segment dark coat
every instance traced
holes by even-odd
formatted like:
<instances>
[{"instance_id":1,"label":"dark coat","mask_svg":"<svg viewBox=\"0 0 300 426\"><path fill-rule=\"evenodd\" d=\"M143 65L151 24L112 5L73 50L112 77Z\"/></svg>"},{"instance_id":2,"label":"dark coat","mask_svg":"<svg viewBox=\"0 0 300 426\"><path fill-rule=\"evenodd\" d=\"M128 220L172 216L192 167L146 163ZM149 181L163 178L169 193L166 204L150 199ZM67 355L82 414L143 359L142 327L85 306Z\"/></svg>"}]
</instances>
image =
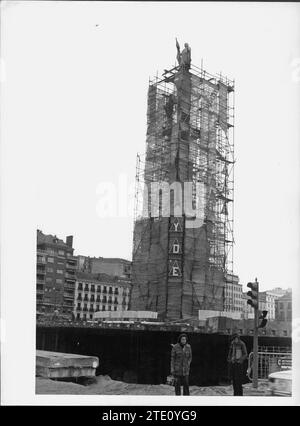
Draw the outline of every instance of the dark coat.
<instances>
[{"instance_id":1,"label":"dark coat","mask_svg":"<svg viewBox=\"0 0 300 426\"><path fill-rule=\"evenodd\" d=\"M188 344L182 346L178 343L173 346L171 353L171 374L183 376L185 375L189 375L191 360L192 362L192 353L191 346Z\"/></svg>"},{"instance_id":2,"label":"dark coat","mask_svg":"<svg viewBox=\"0 0 300 426\"><path fill-rule=\"evenodd\" d=\"M243 363L246 358L247 360L247 351L245 343L241 340L239 338L239 340L236 344L233 340L232 342L230 346L230 347L227 360L231 363L237 362L239 363Z\"/></svg>"}]
</instances>

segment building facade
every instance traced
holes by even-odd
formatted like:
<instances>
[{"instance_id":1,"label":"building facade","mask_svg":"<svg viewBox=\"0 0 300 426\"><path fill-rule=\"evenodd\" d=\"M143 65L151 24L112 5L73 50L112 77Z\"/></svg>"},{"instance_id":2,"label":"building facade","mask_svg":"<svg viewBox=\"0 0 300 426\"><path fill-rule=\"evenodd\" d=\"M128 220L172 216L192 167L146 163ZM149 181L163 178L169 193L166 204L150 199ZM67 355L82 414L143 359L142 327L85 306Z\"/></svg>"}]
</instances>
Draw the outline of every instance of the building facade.
<instances>
[{"instance_id":1,"label":"building facade","mask_svg":"<svg viewBox=\"0 0 300 426\"><path fill-rule=\"evenodd\" d=\"M37 316L41 317L51 315L61 317L72 318L73 310L76 275L77 260L73 255L73 236L68 236L65 242L54 235L46 235L38 229L37 234L37 258L36 281L36 308Z\"/></svg>"},{"instance_id":2,"label":"building facade","mask_svg":"<svg viewBox=\"0 0 300 426\"><path fill-rule=\"evenodd\" d=\"M259 302L260 310L266 310L268 311L267 318L271 320L275 320L275 309L276 301L278 298L278 296L273 294L272 292L266 291L264 292L260 292L259 295Z\"/></svg>"},{"instance_id":3,"label":"building facade","mask_svg":"<svg viewBox=\"0 0 300 426\"><path fill-rule=\"evenodd\" d=\"M120 278L114 278L105 274L93 274L82 272L78 272L75 288L74 308L74 316L76 320L93 320L95 312L102 311L123 311L128 310L131 284L128 280Z\"/></svg>"},{"instance_id":4,"label":"building facade","mask_svg":"<svg viewBox=\"0 0 300 426\"><path fill-rule=\"evenodd\" d=\"M227 274L226 279L224 290L224 312L238 313L241 318L244 310L242 286L239 282L239 277L236 275L231 275Z\"/></svg>"},{"instance_id":5,"label":"building facade","mask_svg":"<svg viewBox=\"0 0 300 426\"><path fill-rule=\"evenodd\" d=\"M109 275L127 279L131 280L131 272L132 262L128 260L120 258L113 258L93 257L78 255L77 258L77 267L79 271L93 274L97 274L101 273Z\"/></svg>"},{"instance_id":6,"label":"building facade","mask_svg":"<svg viewBox=\"0 0 300 426\"><path fill-rule=\"evenodd\" d=\"M288 321L288 322L292 321L292 292L290 291L291 292L286 292L286 294L277 299L276 298L275 314L276 320L281 321Z\"/></svg>"},{"instance_id":7,"label":"building facade","mask_svg":"<svg viewBox=\"0 0 300 426\"><path fill-rule=\"evenodd\" d=\"M259 292L259 310L261 311L265 310L268 311L267 318L269 320L273 320L277 319L276 308L277 304L277 300L279 300L282 294L287 294L291 295L291 293L281 289L277 289L278 291L269 290L263 292ZM243 317L246 319L250 319L254 318L254 311L252 307L246 302L249 298L246 292L242 294L243 304Z\"/></svg>"},{"instance_id":8,"label":"building facade","mask_svg":"<svg viewBox=\"0 0 300 426\"><path fill-rule=\"evenodd\" d=\"M290 288L284 289L280 287L276 287L270 290L268 290L268 294L269 293L273 295L278 297L276 298L278 298L286 294L287 293L292 292L292 289Z\"/></svg>"}]
</instances>

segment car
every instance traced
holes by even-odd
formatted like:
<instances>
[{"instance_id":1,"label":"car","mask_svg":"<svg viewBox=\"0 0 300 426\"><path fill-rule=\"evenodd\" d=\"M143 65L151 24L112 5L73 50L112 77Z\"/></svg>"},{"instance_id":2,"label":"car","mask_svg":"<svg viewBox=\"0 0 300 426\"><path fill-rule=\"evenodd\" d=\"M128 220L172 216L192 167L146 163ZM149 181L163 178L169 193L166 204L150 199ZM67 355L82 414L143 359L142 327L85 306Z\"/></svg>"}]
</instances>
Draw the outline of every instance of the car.
<instances>
[{"instance_id":1,"label":"car","mask_svg":"<svg viewBox=\"0 0 300 426\"><path fill-rule=\"evenodd\" d=\"M271 396L292 396L292 370L284 370L280 371L269 374L268 379L268 394Z\"/></svg>"}]
</instances>

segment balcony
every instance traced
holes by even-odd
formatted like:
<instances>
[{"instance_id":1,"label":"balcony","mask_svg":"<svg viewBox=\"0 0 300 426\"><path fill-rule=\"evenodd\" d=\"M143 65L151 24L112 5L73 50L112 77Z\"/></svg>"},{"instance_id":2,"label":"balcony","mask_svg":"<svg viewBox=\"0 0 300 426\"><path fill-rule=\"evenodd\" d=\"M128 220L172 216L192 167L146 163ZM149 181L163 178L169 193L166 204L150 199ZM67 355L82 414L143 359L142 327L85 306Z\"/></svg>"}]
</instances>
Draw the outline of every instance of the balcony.
<instances>
[{"instance_id":1,"label":"balcony","mask_svg":"<svg viewBox=\"0 0 300 426\"><path fill-rule=\"evenodd\" d=\"M75 287L74 284L70 284L66 282L64 285L64 287L65 289L75 291Z\"/></svg>"},{"instance_id":2,"label":"balcony","mask_svg":"<svg viewBox=\"0 0 300 426\"><path fill-rule=\"evenodd\" d=\"M64 293L63 298L64 296L64 300L65 299L73 300L74 299L74 295L68 293Z\"/></svg>"},{"instance_id":3,"label":"balcony","mask_svg":"<svg viewBox=\"0 0 300 426\"><path fill-rule=\"evenodd\" d=\"M44 285L45 283L45 281L41 279L37 278L36 283L39 284Z\"/></svg>"},{"instance_id":4,"label":"balcony","mask_svg":"<svg viewBox=\"0 0 300 426\"><path fill-rule=\"evenodd\" d=\"M65 273L65 278L68 279L75 280L76 278L75 274L73 274Z\"/></svg>"},{"instance_id":5,"label":"balcony","mask_svg":"<svg viewBox=\"0 0 300 426\"><path fill-rule=\"evenodd\" d=\"M37 257L37 264L46 264L46 259L45 258L41 258Z\"/></svg>"},{"instance_id":6,"label":"balcony","mask_svg":"<svg viewBox=\"0 0 300 426\"><path fill-rule=\"evenodd\" d=\"M71 263L67 262L66 265L66 269L70 269L70 271L75 271L76 269L76 264Z\"/></svg>"}]
</instances>

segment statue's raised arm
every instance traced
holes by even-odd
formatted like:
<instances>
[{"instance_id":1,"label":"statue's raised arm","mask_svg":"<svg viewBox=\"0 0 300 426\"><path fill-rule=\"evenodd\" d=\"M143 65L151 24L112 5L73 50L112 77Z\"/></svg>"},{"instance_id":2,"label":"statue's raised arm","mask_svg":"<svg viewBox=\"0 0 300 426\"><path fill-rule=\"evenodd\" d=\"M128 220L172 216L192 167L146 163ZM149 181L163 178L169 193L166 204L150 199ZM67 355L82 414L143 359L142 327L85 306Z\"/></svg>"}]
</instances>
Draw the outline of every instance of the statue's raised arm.
<instances>
[{"instance_id":1,"label":"statue's raised arm","mask_svg":"<svg viewBox=\"0 0 300 426\"><path fill-rule=\"evenodd\" d=\"M180 50L180 46L178 41L176 37L177 58L178 63L180 67L186 70L189 70L191 65L191 49L187 42L184 44L184 48L181 53Z\"/></svg>"}]
</instances>

